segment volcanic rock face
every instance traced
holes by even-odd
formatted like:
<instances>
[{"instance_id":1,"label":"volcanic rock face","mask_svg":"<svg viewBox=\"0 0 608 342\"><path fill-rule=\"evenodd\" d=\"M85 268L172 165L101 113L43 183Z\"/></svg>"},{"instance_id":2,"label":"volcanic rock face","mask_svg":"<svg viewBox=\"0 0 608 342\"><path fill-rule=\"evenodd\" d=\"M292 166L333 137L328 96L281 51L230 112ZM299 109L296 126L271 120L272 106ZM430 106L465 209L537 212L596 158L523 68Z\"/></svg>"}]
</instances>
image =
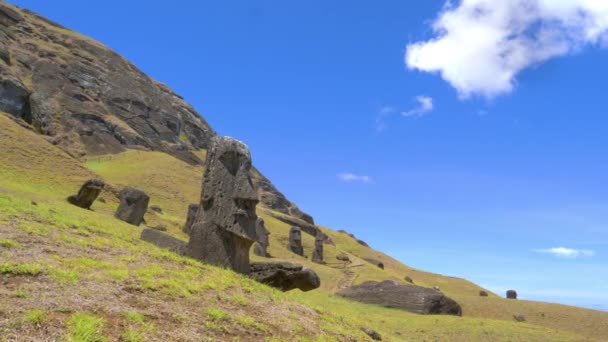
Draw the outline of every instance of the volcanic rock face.
<instances>
[{"instance_id":1,"label":"volcanic rock face","mask_svg":"<svg viewBox=\"0 0 608 342\"><path fill-rule=\"evenodd\" d=\"M186 223L185 224L182 228L183 232L184 232L189 235L190 235L191 230L192 226L193 225L200 207L200 205L198 204L190 204L188 208L187 219Z\"/></svg>"},{"instance_id":2,"label":"volcanic rock face","mask_svg":"<svg viewBox=\"0 0 608 342\"><path fill-rule=\"evenodd\" d=\"M210 264L227 267L244 274L249 273L249 250L252 244L257 240L256 225L257 216L255 210L258 199L250 177L251 159L247 146L233 138L216 136L212 138L210 147L207 156L200 206L190 233L190 239L185 253L194 258Z\"/></svg>"},{"instance_id":3,"label":"volcanic rock face","mask_svg":"<svg viewBox=\"0 0 608 342\"><path fill-rule=\"evenodd\" d=\"M440 292L432 289L411 285L401 285L397 282L388 280L381 282L368 281L356 286L349 287L337 293L338 295L364 303L381 305L388 307L402 309L419 314L445 314L461 316L462 312L460 305Z\"/></svg>"},{"instance_id":4,"label":"volcanic rock face","mask_svg":"<svg viewBox=\"0 0 608 342\"><path fill-rule=\"evenodd\" d=\"M262 217L258 217L256 223L256 231L258 239L254 244L254 254L263 257L269 257L267 250L269 243L269 237L270 233L266 228Z\"/></svg>"},{"instance_id":5,"label":"volcanic rock face","mask_svg":"<svg viewBox=\"0 0 608 342\"><path fill-rule=\"evenodd\" d=\"M91 179L84 183L80 189L77 195L73 195L68 198L68 202L72 204L85 209L89 209L98 196L104 188L105 184L103 180L95 179Z\"/></svg>"},{"instance_id":6,"label":"volcanic rock face","mask_svg":"<svg viewBox=\"0 0 608 342\"><path fill-rule=\"evenodd\" d=\"M303 256L304 254L301 237L301 229L298 227L294 226L290 228L289 237L289 249L294 253L298 255Z\"/></svg>"},{"instance_id":7,"label":"volcanic rock face","mask_svg":"<svg viewBox=\"0 0 608 342\"><path fill-rule=\"evenodd\" d=\"M313 271L298 264L284 262L282 263L252 263L250 276L257 281L279 289L283 291L289 291L297 288L303 291L309 291L320 287L320 280L317 274Z\"/></svg>"},{"instance_id":8,"label":"volcanic rock face","mask_svg":"<svg viewBox=\"0 0 608 342\"><path fill-rule=\"evenodd\" d=\"M146 193L140 190L132 188L124 188L119 194L120 204L115 214L117 218L133 225L139 226L144 220L144 216L147 210L150 198Z\"/></svg>"},{"instance_id":9,"label":"volcanic rock face","mask_svg":"<svg viewBox=\"0 0 608 342\"><path fill-rule=\"evenodd\" d=\"M151 79L130 62L100 43L74 32L32 12L0 1L0 111L6 112L31 124L39 133L51 136L54 143L72 156L97 155L122 152L128 149L137 149L163 151L192 164L203 163L193 152L208 148L211 138L217 134L196 111L178 95L166 86ZM302 212L273 186L271 182L256 170L252 170L253 182L264 205L282 213L313 223L312 217Z\"/></svg>"}]
</instances>

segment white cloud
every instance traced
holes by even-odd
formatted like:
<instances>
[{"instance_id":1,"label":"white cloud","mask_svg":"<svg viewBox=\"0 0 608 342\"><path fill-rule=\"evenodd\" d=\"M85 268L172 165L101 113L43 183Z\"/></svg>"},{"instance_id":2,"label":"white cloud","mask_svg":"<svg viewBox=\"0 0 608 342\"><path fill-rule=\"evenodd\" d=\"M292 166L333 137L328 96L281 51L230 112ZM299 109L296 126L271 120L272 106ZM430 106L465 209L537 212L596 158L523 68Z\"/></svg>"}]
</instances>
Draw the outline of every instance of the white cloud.
<instances>
[{"instance_id":1,"label":"white cloud","mask_svg":"<svg viewBox=\"0 0 608 342\"><path fill-rule=\"evenodd\" d=\"M431 40L408 44L405 59L408 68L433 73L437 73L454 87L462 98L474 95L482 95L490 98L499 94L512 92L518 73L527 68L541 63L558 56L569 54L588 44L600 44L608 47L608 0L466 0L452 1L448 0L432 24L434 36Z\"/></svg>"},{"instance_id":2,"label":"white cloud","mask_svg":"<svg viewBox=\"0 0 608 342\"><path fill-rule=\"evenodd\" d=\"M424 115L432 111L434 107L432 98L427 96L421 96L416 96L416 101L418 102L418 106L415 108L408 111L402 112L401 114L406 117L419 117Z\"/></svg>"},{"instance_id":3,"label":"white cloud","mask_svg":"<svg viewBox=\"0 0 608 342\"><path fill-rule=\"evenodd\" d=\"M361 182L368 183L372 181L371 177L364 175L358 175L351 173L342 173L337 175L337 177L341 180L345 182Z\"/></svg>"},{"instance_id":4,"label":"white cloud","mask_svg":"<svg viewBox=\"0 0 608 342\"><path fill-rule=\"evenodd\" d=\"M595 255L595 251L591 250L583 250L561 247L554 247L556 248L542 249L538 249L534 251L540 253L550 254L557 257L566 258L590 257Z\"/></svg>"}]
</instances>

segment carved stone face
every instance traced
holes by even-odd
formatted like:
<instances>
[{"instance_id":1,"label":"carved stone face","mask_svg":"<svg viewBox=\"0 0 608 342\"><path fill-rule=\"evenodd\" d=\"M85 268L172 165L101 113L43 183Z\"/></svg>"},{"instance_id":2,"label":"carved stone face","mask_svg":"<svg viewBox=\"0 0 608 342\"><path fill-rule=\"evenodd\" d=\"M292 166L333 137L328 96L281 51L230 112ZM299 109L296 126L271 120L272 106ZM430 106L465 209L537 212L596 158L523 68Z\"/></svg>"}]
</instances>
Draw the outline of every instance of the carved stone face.
<instances>
[{"instance_id":1,"label":"carved stone face","mask_svg":"<svg viewBox=\"0 0 608 342\"><path fill-rule=\"evenodd\" d=\"M257 237L255 225L257 217L255 210L258 201L258 197L249 174L251 167L251 158L247 146L237 140L227 137L216 136L212 139L211 146L208 152L201 199L205 217L205 221L211 223L243 238L254 241Z\"/></svg>"},{"instance_id":2,"label":"carved stone face","mask_svg":"<svg viewBox=\"0 0 608 342\"><path fill-rule=\"evenodd\" d=\"M256 226L256 231L258 238L257 242L265 248L269 247L269 237L270 233L268 231L265 227L265 225L264 221L262 217L258 217L257 219Z\"/></svg>"},{"instance_id":3,"label":"carved stone face","mask_svg":"<svg viewBox=\"0 0 608 342\"><path fill-rule=\"evenodd\" d=\"M291 245L294 245L301 246L301 228L297 227L293 226L295 227L291 227L290 231L290 235L289 240Z\"/></svg>"}]
</instances>

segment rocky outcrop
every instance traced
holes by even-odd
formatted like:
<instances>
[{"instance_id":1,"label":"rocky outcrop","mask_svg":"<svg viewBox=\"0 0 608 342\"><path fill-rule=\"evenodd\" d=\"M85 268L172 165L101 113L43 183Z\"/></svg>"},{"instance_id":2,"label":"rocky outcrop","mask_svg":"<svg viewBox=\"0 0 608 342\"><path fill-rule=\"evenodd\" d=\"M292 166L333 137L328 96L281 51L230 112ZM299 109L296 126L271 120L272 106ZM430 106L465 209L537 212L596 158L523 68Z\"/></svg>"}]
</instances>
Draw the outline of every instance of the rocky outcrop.
<instances>
[{"instance_id":1,"label":"rocky outcrop","mask_svg":"<svg viewBox=\"0 0 608 342\"><path fill-rule=\"evenodd\" d=\"M138 226L144 221L144 216L147 210L150 198L146 193L140 190L132 188L124 188L119 194L120 203L114 217L133 225Z\"/></svg>"},{"instance_id":2,"label":"rocky outcrop","mask_svg":"<svg viewBox=\"0 0 608 342\"><path fill-rule=\"evenodd\" d=\"M203 262L232 269L246 275L249 271L249 250L257 238L256 229L256 206L258 202L258 198L250 178L251 157L247 146L240 141L227 137L216 136L212 138L207 155L200 205L190 232L190 238L186 251L186 255Z\"/></svg>"},{"instance_id":3,"label":"rocky outcrop","mask_svg":"<svg viewBox=\"0 0 608 342\"><path fill-rule=\"evenodd\" d=\"M38 132L52 137L54 143L72 156L97 155L118 153L130 149L163 151L191 164L203 163L194 152L201 149L207 149L211 139L216 133L191 105L167 86L153 80L128 61L107 47L32 12L1 2L0 7L0 111L6 112L29 123ZM251 173L262 204L267 207L313 225L313 218L304 213L273 186L271 182L255 169Z\"/></svg>"},{"instance_id":4,"label":"rocky outcrop","mask_svg":"<svg viewBox=\"0 0 608 342\"><path fill-rule=\"evenodd\" d=\"M406 310L418 314L444 314L462 316L462 310L460 305L440 292L432 289L411 285L402 285L394 281L389 280L381 282L376 282L370 281L341 290L337 294L346 298L365 303Z\"/></svg>"},{"instance_id":5,"label":"rocky outcrop","mask_svg":"<svg viewBox=\"0 0 608 342\"><path fill-rule=\"evenodd\" d=\"M91 179L84 183L77 194L68 197L68 202L79 207L86 209L90 209L91 206L97 198L103 189L105 185L105 181L98 179Z\"/></svg>"},{"instance_id":6,"label":"rocky outcrop","mask_svg":"<svg viewBox=\"0 0 608 342\"><path fill-rule=\"evenodd\" d=\"M320 287L320 279L315 272L298 264L284 262L282 263L251 263L251 269L250 276L257 281L284 291L289 291L295 289L299 289L303 291L309 291Z\"/></svg>"}]
</instances>

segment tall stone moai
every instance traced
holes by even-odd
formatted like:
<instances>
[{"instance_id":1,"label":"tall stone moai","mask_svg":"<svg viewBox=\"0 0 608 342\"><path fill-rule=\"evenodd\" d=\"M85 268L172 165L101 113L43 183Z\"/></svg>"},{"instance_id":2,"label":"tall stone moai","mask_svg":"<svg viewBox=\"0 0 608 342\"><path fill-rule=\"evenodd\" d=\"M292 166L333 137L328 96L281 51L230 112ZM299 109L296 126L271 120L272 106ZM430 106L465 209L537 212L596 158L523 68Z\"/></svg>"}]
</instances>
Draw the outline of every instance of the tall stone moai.
<instances>
[{"instance_id":1,"label":"tall stone moai","mask_svg":"<svg viewBox=\"0 0 608 342\"><path fill-rule=\"evenodd\" d=\"M254 254L263 257L269 257L267 250L269 243L269 236L270 234L266 228L264 221L262 217L258 217L256 223L256 231L258 239L254 244Z\"/></svg>"},{"instance_id":2,"label":"tall stone moai","mask_svg":"<svg viewBox=\"0 0 608 342\"><path fill-rule=\"evenodd\" d=\"M250 272L249 251L252 244L257 240L256 227L256 206L258 202L258 197L250 177L251 159L248 147L240 141L227 137L217 136L212 138L206 159L206 166L200 203L200 207L190 231L190 239L184 254L207 263L230 268L245 275Z\"/></svg>"},{"instance_id":3,"label":"tall stone moai","mask_svg":"<svg viewBox=\"0 0 608 342\"><path fill-rule=\"evenodd\" d=\"M185 224L182 228L183 232L184 232L189 235L190 235L191 230L196 218L196 216L199 210L200 206L199 204L190 204L188 208L187 219L186 223Z\"/></svg>"},{"instance_id":4,"label":"tall stone moai","mask_svg":"<svg viewBox=\"0 0 608 342\"><path fill-rule=\"evenodd\" d=\"M324 263L324 259L323 252L324 252L323 245L326 238L326 236L323 232L319 231L316 235L315 240L315 248L312 256L312 260L313 262L322 264Z\"/></svg>"},{"instance_id":5,"label":"tall stone moai","mask_svg":"<svg viewBox=\"0 0 608 342\"><path fill-rule=\"evenodd\" d=\"M301 232L301 228L296 226L292 226L289 233L289 248L292 252L301 256L303 256L304 252L302 244Z\"/></svg>"}]
</instances>

